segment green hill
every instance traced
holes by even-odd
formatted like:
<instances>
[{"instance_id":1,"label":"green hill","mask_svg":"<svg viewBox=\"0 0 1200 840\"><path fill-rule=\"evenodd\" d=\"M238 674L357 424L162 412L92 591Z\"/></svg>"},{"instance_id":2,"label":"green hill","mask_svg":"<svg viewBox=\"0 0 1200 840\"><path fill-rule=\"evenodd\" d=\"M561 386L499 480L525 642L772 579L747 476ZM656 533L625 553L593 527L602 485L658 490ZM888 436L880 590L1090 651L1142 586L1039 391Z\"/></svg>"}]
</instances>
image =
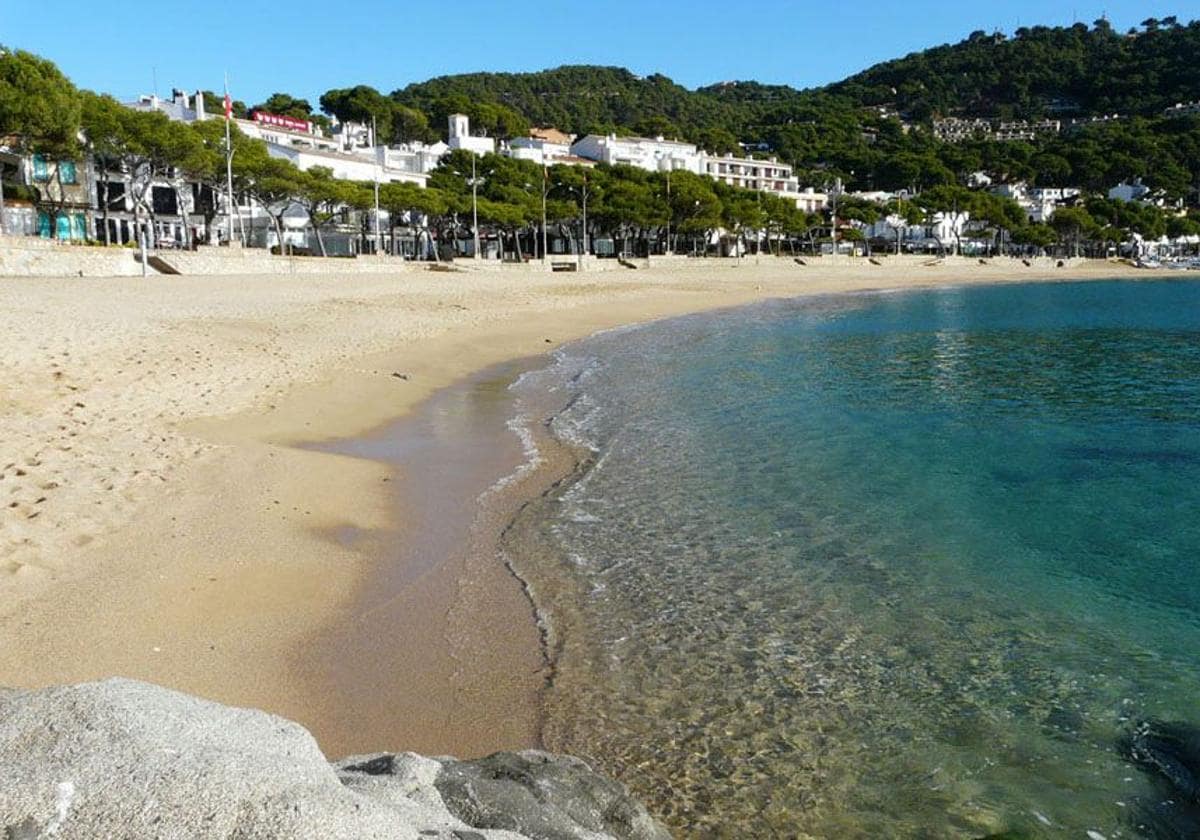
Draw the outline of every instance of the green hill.
<instances>
[{"instance_id":1,"label":"green hill","mask_svg":"<svg viewBox=\"0 0 1200 840\"><path fill-rule=\"evenodd\" d=\"M1163 21L1147 20L1142 30L1118 34L1102 19L1089 26L1020 28L1012 37L977 32L961 43L932 48L870 68L828 88L830 93L863 105L889 105L919 120L934 115L1037 117L1054 114L1093 115L1117 112L1124 114L1154 114L1174 103L1200 97L1200 83L1194 70L1200 55L1200 20L1184 25L1169 17Z\"/></svg>"},{"instance_id":2,"label":"green hill","mask_svg":"<svg viewBox=\"0 0 1200 840\"><path fill-rule=\"evenodd\" d=\"M467 111L483 102L514 109L532 124L552 126L578 134L640 131L659 134L695 133L706 129L739 127L742 109L690 91L662 75L639 77L622 68L593 66L565 66L533 73L477 73L439 77L392 92L391 97L397 103L423 111L434 121L455 106Z\"/></svg>"},{"instance_id":3,"label":"green hill","mask_svg":"<svg viewBox=\"0 0 1200 840\"><path fill-rule=\"evenodd\" d=\"M440 77L398 89L386 97L368 88L328 92L321 105L341 117L356 118L349 104L338 114L337 103L361 100L365 95L396 110L394 139L426 139L444 131L446 114L459 110L471 116L474 127L500 137L522 134L529 125L550 125L576 134L609 132L667 136L691 141L716 152L734 151L741 145L775 154L794 165L805 182L819 185L839 176L852 188L897 189L963 181L968 173L982 168L1004 178L1025 178L1044 185L1077 185L1098 189L1138 176L1178 197L1193 194L1200 178L1200 119L1165 119L1161 112L1174 103L1200 99L1200 78L1193 69L1200 56L1200 20L1184 24L1170 18L1146 21L1137 30L1118 34L1103 19L1090 26L1021 28L1011 35L977 32L957 44L938 46L874 66L832 85L806 90L751 81L722 82L691 91L660 74L642 77L617 67L567 66L531 73L475 73ZM1120 123L1097 124L1029 142L969 142L953 146L935 141L929 127L933 118L949 116L1028 119L1052 116L1065 121L1121 113Z\"/></svg>"},{"instance_id":4,"label":"green hill","mask_svg":"<svg viewBox=\"0 0 1200 840\"><path fill-rule=\"evenodd\" d=\"M1200 20L1183 25L1170 17L1132 33L1116 33L1103 19L1090 26L1020 28L1013 36L976 32L960 43L935 47L877 65L824 88L801 91L787 86L745 81L716 84L692 91L661 75L641 77L617 67L567 66L531 73L477 73L439 77L392 92L392 100L436 117L444 101L489 102L515 110L531 123L556 126L576 133L662 129L682 135L725 130L745 141L756 141L770 127L803 121L839 110L888 106L919 122L935 116L1041 117L1046 115L1157 114L1170 104L1200 97L1200 80L1194 69L1200 54Z\"/></svg>"}]
</instances>

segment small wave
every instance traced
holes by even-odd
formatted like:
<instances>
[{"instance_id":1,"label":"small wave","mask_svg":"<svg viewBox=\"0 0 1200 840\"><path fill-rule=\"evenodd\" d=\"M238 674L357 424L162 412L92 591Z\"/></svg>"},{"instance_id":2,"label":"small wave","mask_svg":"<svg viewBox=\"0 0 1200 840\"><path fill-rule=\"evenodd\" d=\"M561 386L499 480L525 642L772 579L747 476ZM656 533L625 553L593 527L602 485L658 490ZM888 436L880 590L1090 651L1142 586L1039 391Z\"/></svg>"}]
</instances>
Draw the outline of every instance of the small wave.
<instances>
[{"instance_id":1,"label":"small wave","mask_svg":"<svg viewBox=\"0 0 1200 840\"><path fill-rule=\"evenodd\" d=\"M564 443L596 453L601 449L599 430L599 422L603 415L599 405L588 394L581 392L574 398L557 414L550 419L548 426L551 433Z\"/></svg>"},{"instance_id":2,"label":"small wave","mask_svg":"<svg viewBox=\"0 0 1200 840\"><path fill-rule=\"evenodd\" d=\"M519 394L527 394L535 390L545 393L556 393L564 389L573 389L604 367L604 362L598 355L573 353L561 348L553 354L551 363L544 367L526 371L521 374L509 385L509 389Z\"/></svg>"},{"instance_id":3,"label":"small wave","mask_svg":"<svg viewBox=\"0 0 1200 840\"><path fill-rule=\"evenodd\" d=\"M505 424L521 441L524 459L512 472L499 479L481 493L476 500L481 503L486 501L489 497L519 481L542 465L544 460L537 446L531 426L534 419L525 415L517 414Z\"/></svg>"}]
</instances>

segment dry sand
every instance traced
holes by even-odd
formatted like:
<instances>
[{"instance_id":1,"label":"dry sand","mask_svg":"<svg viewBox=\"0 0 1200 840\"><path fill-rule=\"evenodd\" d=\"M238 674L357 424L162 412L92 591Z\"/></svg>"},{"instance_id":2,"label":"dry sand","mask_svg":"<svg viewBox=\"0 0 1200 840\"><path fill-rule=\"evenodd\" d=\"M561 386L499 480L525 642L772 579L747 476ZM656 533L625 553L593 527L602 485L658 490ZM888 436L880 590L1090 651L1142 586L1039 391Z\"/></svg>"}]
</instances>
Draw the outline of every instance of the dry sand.
<instances>
[{"instance_id":1,"label":"dry sand","mask_svg":"<svg viewBox=\"0 0 1200 840\"><path fill-rule=\"evenodd\" d=\"M117 674L146 679L228 703L261 707L301 721L335 754L366 746L471 754L533 742L531 686L537 686L536 637L516 583L486 557L438 564L400 576L392 616L373 633L359 608L381 562L395 562L391 542L413 538L398 486L430 480L380 463L295 446L367 433L410 411L439 389L502 360L532 356L605 327L783 296L957 283L1150 275L1118 265L951 261L931 267L918 260L891 257L880 266L847 260L709 262L638 271L555 274L521 270L438 273L413 269L390 276L178 277L95 279L0 278L0 651L0 686L38 686ZM338 647L339 656L372 664L371 644L397 652L369 685L349 685L321 639L345 623L359 622L361 651ZM458 652L446 651L444 625L465 618L478 623L476 637L499 640L474 652L468 681L443 679ZM358 723L337 712L348 692L378 712Z\"/></svg>"}]
</instances>

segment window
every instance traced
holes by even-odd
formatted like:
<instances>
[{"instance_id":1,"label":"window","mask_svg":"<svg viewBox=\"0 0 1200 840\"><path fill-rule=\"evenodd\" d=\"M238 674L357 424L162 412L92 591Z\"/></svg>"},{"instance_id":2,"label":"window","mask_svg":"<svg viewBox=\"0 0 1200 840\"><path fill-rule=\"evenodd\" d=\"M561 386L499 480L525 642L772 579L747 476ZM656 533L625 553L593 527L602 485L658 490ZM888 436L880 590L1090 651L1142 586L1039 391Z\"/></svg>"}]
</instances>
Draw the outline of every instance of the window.
<instances>
[{"instance_id":1,"label":"window","mask_svg":"<svg viewBox=\"0 0 1200 840\"><path fill-rule=\"evenodd\" d=\"M174 189L166 187L153 186L151 195L153 211L155 215L178 215L178 210L177 198Z\"/></svg>"},{"instance_id":2,"label":"window","mask_svg":"<svg viewBox=\"0 0 1200 840\"><path fill-rule=\"evenodd\" d=\"M193 184L192 189L193 205L196 211L205 215L215 214L217 211L217 204L216 195L213 189L205 185L197 184Z\"/></svg>"},{"instance_id":3,"label":"window","mask_svg":"<svg viewBox=\"0 0 1200 840\"><path fill-rule=\"evenodd\" d=\"M69 161L60 161L58 165L60 183L66 185L72 185L77 183L76 163Z\"/></svg>"},{"instance_id":4,"label":"window","mask_svg":"<svg viewBox=\"0 0 1200 840\"><path fill-rule=\"evenodd\" d=\"M48 164L45 158L39 154L34 154L32 159L33 167L33 176L35 181L49 181L50 176Z\"/></svg>"},{"instance_id":5,"label":"window","mask_svg":"<svg viewBox=\"0 0 1200 840\"><path fill-rule=\"evenodd\" d=\"M106 206L110 209L125 209L125 183L120 181L107 181L98 184L99 198L102 206Z\"/></svg>"}]
</instances>

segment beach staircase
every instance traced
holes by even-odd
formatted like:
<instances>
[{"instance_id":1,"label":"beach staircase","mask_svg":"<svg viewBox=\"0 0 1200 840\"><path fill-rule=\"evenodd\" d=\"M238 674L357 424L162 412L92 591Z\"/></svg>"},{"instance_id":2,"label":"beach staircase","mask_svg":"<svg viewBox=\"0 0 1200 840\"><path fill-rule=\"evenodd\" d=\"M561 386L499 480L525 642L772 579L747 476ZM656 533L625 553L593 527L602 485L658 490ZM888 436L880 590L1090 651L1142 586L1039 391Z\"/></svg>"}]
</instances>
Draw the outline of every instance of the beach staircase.
<instances>
[{"instance_id":1,"label":"beach staircase","mask_svg":"<svg viewBox=\"0 0 1200 840\"><path fill-rule=\"evenodd\" d=\"M169 275L180 275L182 272L177 268L158 255L152 254L146 254L145 261L146 266L160 274ZM140 261L142 257L140 253L134 256Z\"/></svg>"}]
</instances>

